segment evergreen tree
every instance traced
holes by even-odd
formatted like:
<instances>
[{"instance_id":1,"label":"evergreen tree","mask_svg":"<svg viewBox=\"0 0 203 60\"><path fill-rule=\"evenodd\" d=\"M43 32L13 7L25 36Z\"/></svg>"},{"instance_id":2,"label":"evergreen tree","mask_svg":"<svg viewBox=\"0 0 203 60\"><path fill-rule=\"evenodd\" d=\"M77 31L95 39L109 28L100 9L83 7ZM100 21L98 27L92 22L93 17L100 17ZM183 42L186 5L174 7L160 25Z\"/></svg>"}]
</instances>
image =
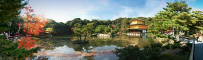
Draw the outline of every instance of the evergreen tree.
<instances>
[{"instance_id":1,"label":"evergreen tree","mask_svg":"<svg viewBox=\"0 0 203 60\"><path fill-rule=\"evenodd\" d=\"M198 29L195 30L198 31L203 30L203 24L202 26L203 20L203 12L201 11L192 11L192 14L193 12L195 19L196 17L198 21L195 22L197 23L193 26Z\"/></svg>"},{"instance_id":2,"label":"evergreen tree","mask_svg":"<svg viewBox=\"0 0 203 60\"><path fill-rule=\"evenodd\" d=\"M127 32L127 27L128 29L127 24L128 26L129 20L126 18L124 18L121 23L121 28L122 30L121 31L125 33Z\"/></svg>"},{"instance_id":3,"label":"evergreen tree","mask_svg":"<svg viewBox=\"0 0 203 60\"><path fill-rule=\"evenodd\" d=\"M1 0L0 3L0 31L4 31L8 30L8 27L9 23L7 23L19 15L21 11L20 11L23 7L24 9L24 6L28 3L26 1L22 0Z\"/></svg>"},{"instance_id":4,"label":"evergreen tree","mask_svg":"<svg viewBox=\"0 0 203 60\"><path fill-rule=\"evenodd\" d=\"M195 21L191 16L193 16L188 12L192 9L184 2L186 1L179 1L181 2L176 1L172 3L167 2L167 4L166 8L162 8L164 9L164 11L160 11L158 14L157 13L153 19L152 23L148 26L148 32L156 33L165 31L170 29L171 30L175 28L177 28L175 29L179 32L180 29L184 30L188 30L187 28L188 28L191 27L188 25L194 24L194 20ZM190 24L186 25L182 24L184 23L183 20L188 20L187 23L192 23ZM189 17L187 18L185 18L184 17L187 17L185 16L179 16L183 14L185 14ZM185 19L180 20L183 17ZM188 19L192 19L191 21ZM183 27L187 25L187 27ZM182 22L182 23L179 22L183 21Z\"/></svg>"}]
</instances>

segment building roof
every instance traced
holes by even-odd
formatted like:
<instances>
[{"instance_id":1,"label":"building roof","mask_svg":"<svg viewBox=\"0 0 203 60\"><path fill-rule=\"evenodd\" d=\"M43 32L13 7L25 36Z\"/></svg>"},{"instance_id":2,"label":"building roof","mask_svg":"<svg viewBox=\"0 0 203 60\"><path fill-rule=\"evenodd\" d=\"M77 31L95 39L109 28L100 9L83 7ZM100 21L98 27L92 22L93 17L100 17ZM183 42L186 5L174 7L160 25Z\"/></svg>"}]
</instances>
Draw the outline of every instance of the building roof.
<instances>
[{"instance_id":1,"label":"building roof","mask_svg":"<svg viewBox=\"0 0 203 60\"><path fill-rule=\"evenodd\" d=\"M139 19L136 19L132 20L129 21L133 21L138 20L141 21L145 21L140 19Z\"/></svg>"},{"instance_id":2,"label":"building roof","mask_svg":"<svg viewBox=\"0 0 203 60\"><path fill-rule=\"evenodd\" d=\"M147 26L149 25L141 24L131 24L128 26L138 25L142 25Z\"/></svg>"},{"instance_id":3,"label":"building roof","mask_svg":"<svg viewBox=\"0 0 203 60\"><path fill-rule=\"evenodd\" d=\"M139 29L137 30L148 29L146 28L126 28L129 29Z\"/></svg>"},{"instance_id":4,"label":"building roof","mask_svg":"<svg viewBox=\"0 0 203 60\"><path fill-rule=\"evenodd\" d=\"M144 25L146 24L129 24L129 26L136 25ZM146 26L147 26L148 25L146 25Z\"/></svg>"}]
</instances>

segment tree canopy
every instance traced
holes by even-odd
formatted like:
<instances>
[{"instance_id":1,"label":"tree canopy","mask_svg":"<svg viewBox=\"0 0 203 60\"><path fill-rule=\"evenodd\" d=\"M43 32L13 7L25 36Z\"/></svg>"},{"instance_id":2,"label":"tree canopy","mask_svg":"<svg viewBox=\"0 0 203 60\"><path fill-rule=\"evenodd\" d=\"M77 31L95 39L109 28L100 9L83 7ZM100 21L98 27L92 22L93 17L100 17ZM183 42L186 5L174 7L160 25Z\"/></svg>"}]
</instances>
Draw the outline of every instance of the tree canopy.
<instances>
[{"instance_id":1,"label":"tree canopy","mask_svg":"<svg viewBox=\"0 0 203 60\"><path fill-rule=\"evenodd\" d=\"M9 22L8 24L8 22L15 18L19 15L21 11L20 11L23 7L24 9L24 7L27 3L27 1L21 0L1 0L0 3L0 24L1 22L0 27L0 31L7 31L8 29Z\"/></svg>"}]
</instances>

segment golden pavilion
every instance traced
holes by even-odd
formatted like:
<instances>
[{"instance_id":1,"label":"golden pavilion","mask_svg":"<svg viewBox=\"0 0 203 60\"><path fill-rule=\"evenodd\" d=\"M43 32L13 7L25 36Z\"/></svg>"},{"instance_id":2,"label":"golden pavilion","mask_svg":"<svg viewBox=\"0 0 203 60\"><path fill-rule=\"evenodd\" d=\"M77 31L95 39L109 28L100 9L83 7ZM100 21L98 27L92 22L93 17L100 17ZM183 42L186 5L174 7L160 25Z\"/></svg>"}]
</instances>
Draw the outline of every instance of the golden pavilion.
<instances>
[{"instance_id":1,"label":"golden pavilion","mask_svg":"<svg viewBox=\"0 0 203 60\"><path fill-rule=\"evenodd\" d=\"M147 27L146 29L147 25L144 24L144 20L136 19L135 20L131 20L130 23L128 30L128 31L127 35L131 35L135 36L140 35L144 33L146 33Z\"/></svg>"}]
</instances>

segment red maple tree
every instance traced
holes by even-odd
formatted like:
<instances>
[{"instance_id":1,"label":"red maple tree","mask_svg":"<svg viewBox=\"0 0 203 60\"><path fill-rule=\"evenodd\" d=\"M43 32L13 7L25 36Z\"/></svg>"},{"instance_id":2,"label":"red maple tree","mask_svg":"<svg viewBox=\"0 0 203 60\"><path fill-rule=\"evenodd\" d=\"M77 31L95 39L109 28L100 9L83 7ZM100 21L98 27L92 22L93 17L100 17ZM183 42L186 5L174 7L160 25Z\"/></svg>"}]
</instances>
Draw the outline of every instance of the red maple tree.
<instances>
[{"instance_id":1,"label":"red maple tree","mask_svg":"<svg viewBox=\"0 0 203 60\"><path fill-rule=\"evenodd\" d=\"M31 40L31 37L29 36L25 37L23 37L19 40L18 41L19 45L18 43L18 48L21 48L30 49L34 47L35 39Z\"/></svg>"},{"instance_id":2,"label":"red maple tree","mask_svg":"<svg viewBox=\"0 0 203 60\"><path fill-rule=\"evenodd\" d=\"M31 36L34 35L36 36L43 32L45 32L45 30L43 29L46 24L47 20L42 16L37 15L33 14L30 14L35 11L31 8L33 7L26 6L25 9L26 10L25 14L25 18L23 23L21 24L23 24L22 28L23 26L23 31L28 35L24 37L23 37L19 40L18 41L19 45L18 43L18 48L20 48L31 49L35 47L35 43L34 45L35 42L35 39L31 39Z\"/></svg>"},{"instance_id":3,"label":"red maple tree","mask_svg":"<svg viewBox=\"0 0 203 60\"><path fill-rule=\"evenodd\" d=\"M116 28L116 25L112 25L113 28Z\"/></svg>"},{"instance_id":4,"label":"red maple tree","mask_svg":"<svg viewBox=\"0 0 203 60\"><path fill-rule=\"evenodd\" d=\"M26 21L23 23L23 28L24 30L23 31L27 33L29 35L35 35L36 36L43 32L45 32L45 30L43 29L46 24L47 20L42 16L33 14L29 14L33 12L33 11L32 7L27 7L29 6L25 7L26 13L25 11L25 15L26 15L24 20Z\"/></svg>"}]
</instances>

